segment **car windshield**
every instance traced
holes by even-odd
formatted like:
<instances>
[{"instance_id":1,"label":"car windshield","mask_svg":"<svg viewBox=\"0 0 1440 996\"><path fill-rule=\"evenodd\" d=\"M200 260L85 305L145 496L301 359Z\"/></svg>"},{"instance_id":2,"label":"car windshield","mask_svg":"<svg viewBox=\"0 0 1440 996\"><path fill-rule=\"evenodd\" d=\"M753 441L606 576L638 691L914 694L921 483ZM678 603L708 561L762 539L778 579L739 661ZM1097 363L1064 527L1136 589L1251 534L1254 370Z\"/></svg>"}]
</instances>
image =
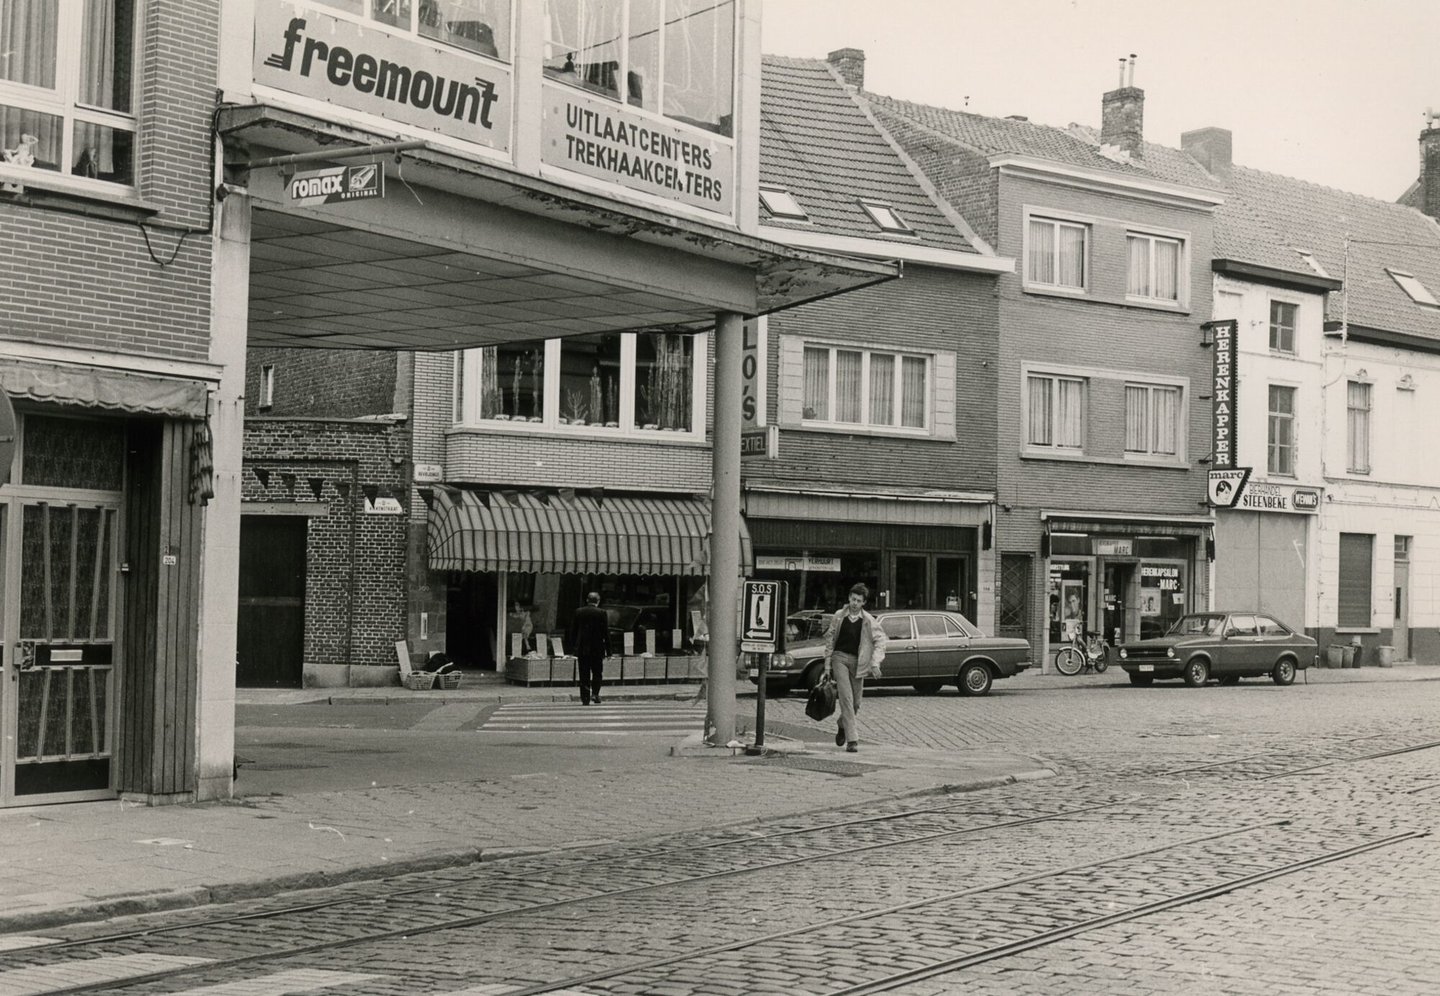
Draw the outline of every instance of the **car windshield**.
<instances>
[{"instance_id":1,"label":"car windshield","mask_svg":"<svg viewBox=\"0 0 1440 996\"><path fill-rule=\"evenodd\" d=\"M1223 615L1206 614L1185 615L1175 622L1167 632L1168 636L1216 635L1220 631L1225 619Z\"/></svg>"}]
</instances>

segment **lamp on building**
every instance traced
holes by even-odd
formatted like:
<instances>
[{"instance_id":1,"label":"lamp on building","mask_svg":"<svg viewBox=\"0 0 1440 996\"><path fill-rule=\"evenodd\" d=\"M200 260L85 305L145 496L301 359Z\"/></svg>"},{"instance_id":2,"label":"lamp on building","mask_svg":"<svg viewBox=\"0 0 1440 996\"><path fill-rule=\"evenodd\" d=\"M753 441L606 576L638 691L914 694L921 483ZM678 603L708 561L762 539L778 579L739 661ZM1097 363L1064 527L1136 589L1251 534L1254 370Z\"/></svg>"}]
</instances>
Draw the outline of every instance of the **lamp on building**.
<instances>
[{"instance_id":1,"label":"lamp on building","mask_svg":"<svg viewBox=\"0 0 1440 996\"><path fill-rule=\"evenodd\" d=\"M1212 323L1207 322L1201 324L1200 328L1202 337L1200 343L1201 348L1209 348L1213 347L1215 339L1213 325Z\"/></svg>"}]
</instances>

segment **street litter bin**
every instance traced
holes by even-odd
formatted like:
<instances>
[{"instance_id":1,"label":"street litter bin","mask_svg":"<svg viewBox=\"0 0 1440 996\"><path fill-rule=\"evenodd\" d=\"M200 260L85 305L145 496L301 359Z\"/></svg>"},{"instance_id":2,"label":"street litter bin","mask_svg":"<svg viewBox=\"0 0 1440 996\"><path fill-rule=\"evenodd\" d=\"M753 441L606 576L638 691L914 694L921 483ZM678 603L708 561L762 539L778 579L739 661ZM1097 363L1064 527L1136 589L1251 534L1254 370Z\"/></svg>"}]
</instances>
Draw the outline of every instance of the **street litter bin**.
<instances>
[{"instance_id":1,"label":"street litter bin","mask_svg":"<svg viewBox=\"0 0 1440 996\"><path fill-rule=\"evenodd\" d=\"M1342 668L1353 668L1357 666L1357 662L1358 656L1357 652L1360 648L1354 645L1345 645L1342 649Z\"/></svg>"},{"instance_id":2,"label":"street litter bin","mask_svg":"<svg viewBox=\"0 0 1440 996\"><path fill-rule=\"evenodd\" d=\"M1377 649L1378 665L1383 668L1393 667L1395 648L1392 646L1380 645Z\"/></svg>"},{"instance_id":3,"label":"street litter bin","mask_svg":"<svg viewBox=\"0 0 1440 996\"><path fill-rule=\"evenodd\" d=\"M1337 644L1332 644L1327 646L1327 651L1325 661L1325 667L1331 669L1339 668L1343 666L1345 646Z\"/></svg>"}]
</instances>

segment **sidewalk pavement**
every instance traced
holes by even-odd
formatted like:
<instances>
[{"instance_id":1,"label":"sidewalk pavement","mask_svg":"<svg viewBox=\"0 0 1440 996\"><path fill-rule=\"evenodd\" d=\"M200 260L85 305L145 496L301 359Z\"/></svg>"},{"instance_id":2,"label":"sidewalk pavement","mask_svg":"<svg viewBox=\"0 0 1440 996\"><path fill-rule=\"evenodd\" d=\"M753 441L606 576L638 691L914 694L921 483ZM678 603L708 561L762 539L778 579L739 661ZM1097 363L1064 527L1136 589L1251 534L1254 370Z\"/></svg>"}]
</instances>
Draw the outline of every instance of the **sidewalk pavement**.
<instances>
[{"instance_id":1,"label":"sidewalk pavement","mask_svg":"<svg viewBox=\"0 0 1440 996\"><path fill-rule=\"evenodd\" d=\"M284 794L244 795L255 780L241 775L233 801L158 807L115 801L0 809L0 934L142 911L190 906L704 827L714 827L917 794L990 787L1054 774L1036 758L991 749L933 750L867 742L859 754L767 734L768 757L702 745L698 734L665 750L614 747L556 749L542 738L449 731L441 737L413 728L387 731L375 765L409 765L414 779L346 791L319 789L311 743L268 744L290 763ZM492 674L468 673L457 690L413 692L403 688L239 690L239 706L272 706L280 715L291 705L365 703L470 707L533 701L575 701L575 689L509 686ZM1300 681L1319 685L1440 679L1440 668L1402 664L1390 669L1311 670ZM457 744L462 737L468 750L494 760L490 777L456 779L430 773L436 744ZM697 702L699 685L626 685L606 688L607 704L635 700ZM1064 677L1029 672L1006 681L1009 690L1114 685L1116 673ZM505 775L522 766L503 762L551 750L550 769ZM738 715L754 709L748 683L741 681Z\"/></svg>"},{"instance_id":2,"label":"sidewalk pavement","mask_svg":"<svg viewBox=\"0 0 1440 996\"><path fill-rule=\"evenodd\" d=\"M939 751L866 743L860 755L767 734L765 756L704 745L697 734L666 749L640 749L587 751L583 768L573 763L574 747L553 770L455 781L427 775L426 753L436 749L436 738L406 730L385 733L383 764L409 763L415 776L405 784L336 791L304 785L314 746L291 743L286 793L247 796L243 767L235 800L152 808L119 800L0 810L0 933L37 930L50 925L217 902L697 828L710 828L835 807L949 790L970 790L1053 775L1040 760L986 750ZM416 692L401 688L273 690L239 689L237 705L287 706L320 703L489 704L576 699L574 688L508 686L491 674L467 673L459 689ZM626 685L606 688L607 706L630 700L697 702L699 685ZM521 736L488 737L455 731L475 753L544 751L545 745ZM754 701L742 697L736 710L743 717Z\"/></svg>"}]
</instances>

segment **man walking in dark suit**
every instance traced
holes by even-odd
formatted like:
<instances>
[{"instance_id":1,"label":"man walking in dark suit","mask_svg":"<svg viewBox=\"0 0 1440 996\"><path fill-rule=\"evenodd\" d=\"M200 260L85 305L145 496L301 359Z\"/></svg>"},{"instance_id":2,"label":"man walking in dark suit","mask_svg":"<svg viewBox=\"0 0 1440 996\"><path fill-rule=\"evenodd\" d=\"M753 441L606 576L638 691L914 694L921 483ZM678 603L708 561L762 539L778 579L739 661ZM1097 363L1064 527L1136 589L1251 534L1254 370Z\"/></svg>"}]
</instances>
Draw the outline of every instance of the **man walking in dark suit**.
<instances>
[{"instance_id":1,"label":"man walking in dark suit","mask_svg":"<svg viewBox=\"0 0 1440 996\"><path fill-rule=\"evenodd\" d=\"M567 639L579 663L579 685L582 704L600 703L600 697L603 663L607 648L609 627L607 613L599 607L600 597L597 592L590 592L587 596L587 604L576 610L570 623Z\"/></svg>"}]
</instances>

